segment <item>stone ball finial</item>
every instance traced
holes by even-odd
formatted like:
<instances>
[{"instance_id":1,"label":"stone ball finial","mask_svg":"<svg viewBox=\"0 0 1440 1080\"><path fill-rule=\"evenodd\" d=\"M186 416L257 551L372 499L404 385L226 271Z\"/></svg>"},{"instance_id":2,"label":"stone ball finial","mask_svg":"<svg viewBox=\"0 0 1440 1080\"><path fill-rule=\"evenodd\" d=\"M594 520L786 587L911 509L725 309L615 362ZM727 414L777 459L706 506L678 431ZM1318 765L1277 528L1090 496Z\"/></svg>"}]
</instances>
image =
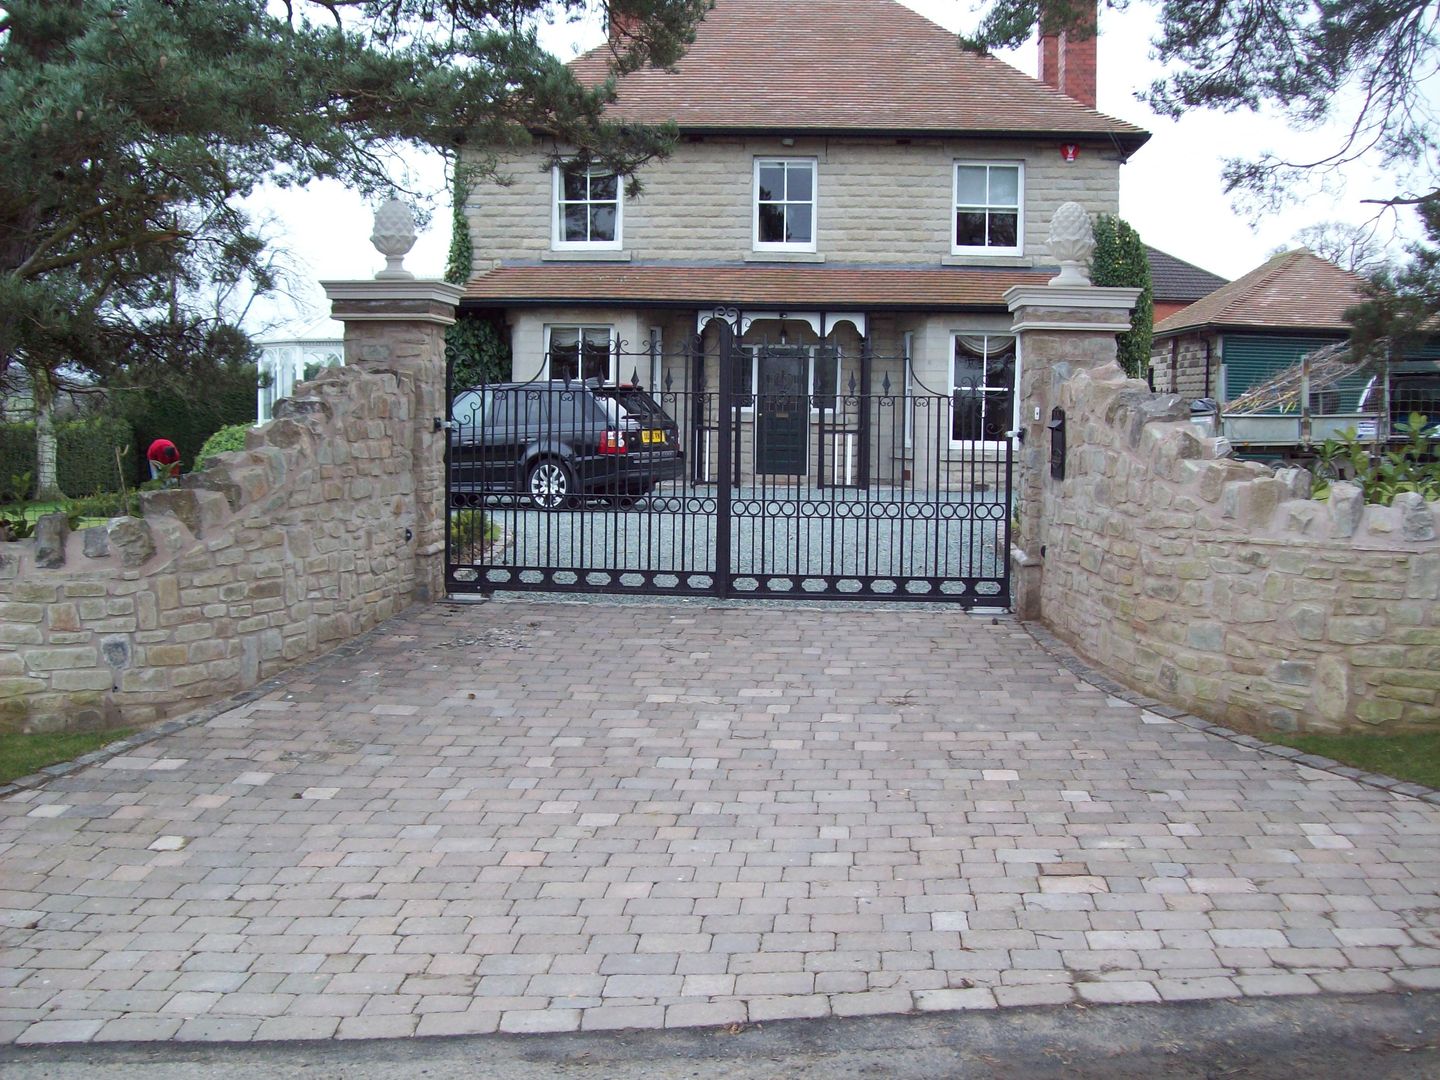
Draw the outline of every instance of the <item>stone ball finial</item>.
<instances>
[{"instance_id":1,"label":"stone ball finial","mask_svg":"<svg viewBox=\"0 0 1440 1080\"><path fill-rule=\"evenodd\" d=\"M381 205L375 213L373 233L370 238L373 245L386 259L386 266L375 275L376 279L413 279L414 275L403 267L403 258L413 247L417 237L415 218L410 206L398 199L392 198Z\"/></svg>"},{"instance_id":2,"label":"stone ball finial","mask_svg":"<svg viewBox=\"0 0 1440 1080\"><path fill-rule=\"evenodd\" d=\"M1058 286L1087 286L1091 284L1088 274L1088 264L1095 245L1090 216L1078 202L1066 202L1057 209L1051 220L1049 236L1049 251L1059 264L1062 271L1048 283Z\"/></svg>"}]
</instances>

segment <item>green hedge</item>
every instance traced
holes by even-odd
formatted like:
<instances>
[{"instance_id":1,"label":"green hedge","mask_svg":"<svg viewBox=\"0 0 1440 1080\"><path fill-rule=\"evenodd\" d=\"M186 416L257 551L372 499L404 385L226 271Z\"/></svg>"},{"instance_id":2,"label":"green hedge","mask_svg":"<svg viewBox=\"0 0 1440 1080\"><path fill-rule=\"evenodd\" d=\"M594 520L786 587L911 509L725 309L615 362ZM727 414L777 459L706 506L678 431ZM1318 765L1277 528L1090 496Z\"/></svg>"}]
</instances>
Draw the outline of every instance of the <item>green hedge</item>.
<instances>
[{"instance_id":1,"label":"green hedge","mask_svg":"<svg viewBox=\"0 0 1440 1080\"><path fill-rule=\"evenodd\" d=\"M27 423L7 423L0 426L0 501L24 500L33 492L36 469L36 446L34 425ZM27 488L22 492L12 490L12 479L18 484L26 472L30 475Z\"/></svg>"},{"instance_id":2,"label":"green hedge","mask_svg":"<svg viewBox=\"0 0 1440 1080\"><path fill-rule=\"evenodd\" d=\"M117 471L116 450L122 451L121 463L125 463L124 450L133 445L133 430L126 420L111 416L96 416L74 421L62 422L56 425L57 449L57 478L60 488L67 496L77 497L119 490L119 475Z\"/></svg>"},{"instance_id":3,"label":"green hedge","mask_svg":"<svg viewBox=\"0 0 1440 1080\"><path fill-rule=\"evenodd\" d=\"M257 368L252 364L225 367L205 374L203 383L192 392L182 393L167 389L130 390L116 395L118 412L130 422L134 430L134 449L130 457L133 483L149 479L146 451L155 438L167 438L174 442L181 455L182 471L191 471L206 440L219 429L229 425L255 423L257 403Z\"/></svg>"}]
</instances>

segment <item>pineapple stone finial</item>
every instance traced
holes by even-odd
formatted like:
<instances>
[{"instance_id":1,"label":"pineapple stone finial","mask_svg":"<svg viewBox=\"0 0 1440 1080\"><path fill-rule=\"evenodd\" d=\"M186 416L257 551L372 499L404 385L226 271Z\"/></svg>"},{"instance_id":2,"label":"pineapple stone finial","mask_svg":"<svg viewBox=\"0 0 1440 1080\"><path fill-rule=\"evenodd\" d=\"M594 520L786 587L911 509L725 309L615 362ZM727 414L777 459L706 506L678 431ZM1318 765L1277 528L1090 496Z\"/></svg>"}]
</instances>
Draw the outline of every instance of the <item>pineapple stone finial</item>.
<instances>
[{"instance_id":1,"label":"pineapple stone finial","mask_svg":"<svg viewBox=\"0 0 1440 1080\"><path fill-rule=\"evenodd\" d=\"M1088 214L1082 206L1075 202L1066 202L1057 209L1050 223L1049 250L1060 266L1060 273L1048 283L1057 286L1087 286L1091 284L1088 274L1088 263L1095 246L1092 223Z\"/></svg>"},{"instance_id":2,"label":"pineapple stone finial","mask_svg":"<svg viewBox=\"0 0 1440 1080\"><path fill-rule=\"evenodd\" d=\"M413 247L417 237L414 214L407 204L396 198L390 198L376 210L371 242L386 259L386 266L375 275L376 279L392 279L406 280L413 279L414 275L403 267L403 258Z\"/></svg>"}]
</instances>

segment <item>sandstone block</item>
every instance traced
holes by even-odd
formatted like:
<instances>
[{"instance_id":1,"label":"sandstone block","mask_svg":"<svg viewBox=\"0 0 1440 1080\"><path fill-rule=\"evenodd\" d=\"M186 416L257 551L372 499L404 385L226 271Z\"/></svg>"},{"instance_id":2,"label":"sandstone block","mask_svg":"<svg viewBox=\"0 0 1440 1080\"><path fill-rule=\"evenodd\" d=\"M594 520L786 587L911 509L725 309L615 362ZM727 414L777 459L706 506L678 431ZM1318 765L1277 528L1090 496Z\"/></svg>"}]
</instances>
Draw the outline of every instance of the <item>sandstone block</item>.
<instances>
[{"instance_id":1,"label":"sandstone block","mask_svg":"<svg viewBox=\"0 0 1440 1080\"><path fill-rule=\"evenodd\" d=\"M1337 481L1331 485L1328 502L1332 535L1338 538L1351 537L1359 530L1365 507L1363 491L1356 485L1345 481Z\"/></svg>"},{"instance_id":2,"label":"sandstone block","mask_svg":"<svg viewBox=\"0 0 1440 1080\"><path fill-rule=\"evenodd\" d=\"M1330 620L1329 631L1330 640L1339 644L1364 644L1381 641L1385 636L1387 628L1385 618L1378 616L1339 616Z\"/></svg>"},{"instance_id":3,"label":"sandstone block","mask_svg":"<svg viewBox=\"0 0 1440 1080\"><path fill-rule=\"evenodd\" d=\"M35 553L34 557L36 566L43 569L55 569L65 565L65 546L70 533L67 515L60 512L54 512L41 515L36 522L34 531Z\"/></svg>"},{"instance_id":4,"label":"sandstone block","mask_svg":"<svg viewBox=\"0 0 1440 1080\"><path fill-rule=\"evenodd\" d=\"M110 551L109 534L107 528L98 526L86 529L81 532L84 555L88 558L96 559L109 557Z\"/></svg>"},{"instance_id":5,"label":"sandstone block","mask_svg":"<svg viewBox=\"0 0 1440 1080\"><path fill-rule=\"evenodd\" d=\"M1392 506L1399 514L1401 521L1401 535L1406 541L1419 542L1436 539L1435 514L1430 505L1419 492L1404 492L1394 498Z\"/></svg>"},{"instance_id":6,"label":"sandstone block","mask_svg":"<svg viewBox=\"0 0 1440 1080\"><path fill-rule=\"evenodd\" d=\"M45 672L94 667L98 661L98 653L94 647L63 647L59 648L31 649L25 653L25 661L28 669L32 672Z\"/></svg>"},{"instance_id":7,"label":"sandstone block","mask_svg":"<svg viewBox=\"0 0 1440 1080\"><path fill-rule=\"evenodd\" d=\"M194 537L199 537L219 526L228 516L228 503L225 496L219 492L196 488L188 489L173 489L145 492L141 497L143 513L147 519L168 516L178 519Z\"/></svg>"},{"instance_id":8,"label":"sandstone block","mask_svg":"<svg viewBox=\"0 0 1440 1080\"><path fill-rule=\"evenodd\" d=\"M151 559L156 553L156 546L149 524L140 518L124 517L112 520L107 529L110 544L118 554L122 567L139 567Z\"/></svg>"}]
</instances>

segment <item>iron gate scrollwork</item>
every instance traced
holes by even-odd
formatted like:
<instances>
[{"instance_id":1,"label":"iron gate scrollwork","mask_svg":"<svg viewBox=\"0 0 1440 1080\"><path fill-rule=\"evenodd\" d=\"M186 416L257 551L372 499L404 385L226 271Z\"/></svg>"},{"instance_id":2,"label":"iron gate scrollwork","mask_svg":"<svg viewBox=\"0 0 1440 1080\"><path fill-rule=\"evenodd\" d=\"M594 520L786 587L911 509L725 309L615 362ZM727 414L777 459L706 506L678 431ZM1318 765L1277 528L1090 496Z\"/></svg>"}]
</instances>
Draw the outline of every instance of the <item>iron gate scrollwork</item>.
<instances>
[{"instance_id":1,"label":"iron gate scrollwork","mask_svg":"<svg viewBox=\"0 0 1440 1080\"><path fill-rule=\"evenodd\" d=\"M447 586L453 593L516 590L711 596L921 600L1008 607L1012 441L960 441L959 403L908 375L904 357L874 355L866 341L856 350L766 342L736 344L729 326L713 322L708 332L672 354L613 347L606 382L549 380L550 357L527 382L451 388L449 403Z\"/></svg>"}]
</instances>

